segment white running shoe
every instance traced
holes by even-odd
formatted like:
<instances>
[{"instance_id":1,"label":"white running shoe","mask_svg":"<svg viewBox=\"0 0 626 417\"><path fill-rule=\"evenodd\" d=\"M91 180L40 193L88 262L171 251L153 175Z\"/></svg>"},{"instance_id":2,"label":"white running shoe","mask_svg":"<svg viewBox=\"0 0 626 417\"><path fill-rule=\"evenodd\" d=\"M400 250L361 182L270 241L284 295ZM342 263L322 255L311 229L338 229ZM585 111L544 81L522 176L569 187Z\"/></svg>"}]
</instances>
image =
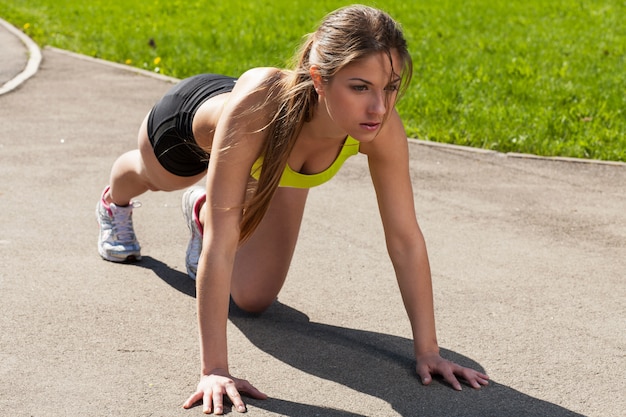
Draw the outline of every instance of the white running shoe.
<instances>
[{"instance_id":1,"label":"white running shoe","mask_svg":"<svg viewBox=\"0 0 626 417\"><path fill-rule=\"evenodd\" d=\"M107 204L102 197L98 202L96 209L96 215L99 226L98 250L101 257L106 260L114 262L132 262L141 260L140 247L134 232L132 220L132 215L133 203L125 207L118 206L113 203ZM108 186L103 192L103 196L108 189Z\"/></svg>"},{"instance_id":2,"label":"white running shoe","mask_svg":"<svg viewBox=\"0 0 626 417\"><path fill-rule=\"evenodd\" d=\"M186 253L186 267L189 277L195 280L197 272L198 264L202 247L202 238L203 236L202 227L198 218L198 213L200 206L206 199L206 193L204 187L196 186L188 189L184 194L182 198L182 211L191 234Z\"/></svg>"}]
</instances>

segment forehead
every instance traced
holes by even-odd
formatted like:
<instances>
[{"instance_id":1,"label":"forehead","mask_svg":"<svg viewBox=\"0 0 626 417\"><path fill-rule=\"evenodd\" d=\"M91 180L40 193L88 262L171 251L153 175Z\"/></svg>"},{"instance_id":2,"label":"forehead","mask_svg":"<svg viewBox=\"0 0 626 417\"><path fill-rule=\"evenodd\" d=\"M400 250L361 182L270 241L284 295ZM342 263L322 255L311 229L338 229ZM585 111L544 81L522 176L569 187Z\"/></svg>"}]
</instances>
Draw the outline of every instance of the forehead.
<instances>
[{"instance_id":1,"label":"forehead","mask_svg":"<svg viewBox=\"0 0 626 417\"><path fill-rule=\"evenodd\" d=\"M370 54L345 66L336 73L336 78L347 78L356 77L368 80L373 82L379 80L384 83L388 83L390 79L400 78L403 64L399 55L394 49L389 54L385 52L379 52Z\"/></svg>"}]
</instances>

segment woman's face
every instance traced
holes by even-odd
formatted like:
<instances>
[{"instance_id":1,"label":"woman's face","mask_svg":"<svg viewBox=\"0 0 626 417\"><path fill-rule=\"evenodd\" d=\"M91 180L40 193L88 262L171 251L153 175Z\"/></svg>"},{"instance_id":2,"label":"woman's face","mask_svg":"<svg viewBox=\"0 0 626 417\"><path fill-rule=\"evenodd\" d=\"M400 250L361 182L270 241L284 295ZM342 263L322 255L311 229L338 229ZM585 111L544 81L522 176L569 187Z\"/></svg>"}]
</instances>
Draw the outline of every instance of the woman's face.
<instances>
[{"instance_id":1,"label":"woman's face","mask_svg":"<svg viewBox=\"0 0 626 417\"><path fill-rule=\"evenodd\" d=\"M400 71L402 64L399 56L395 50L389 55L383 52L370 55L346 66L336 73L332 79L323 84L320 96L321 103L326 105L327 112L334 123L342 130L355 139L361 142L370 142L377 136L386 117L392 109L396 101L401 79Z\"/></svg>"}]
</instances>

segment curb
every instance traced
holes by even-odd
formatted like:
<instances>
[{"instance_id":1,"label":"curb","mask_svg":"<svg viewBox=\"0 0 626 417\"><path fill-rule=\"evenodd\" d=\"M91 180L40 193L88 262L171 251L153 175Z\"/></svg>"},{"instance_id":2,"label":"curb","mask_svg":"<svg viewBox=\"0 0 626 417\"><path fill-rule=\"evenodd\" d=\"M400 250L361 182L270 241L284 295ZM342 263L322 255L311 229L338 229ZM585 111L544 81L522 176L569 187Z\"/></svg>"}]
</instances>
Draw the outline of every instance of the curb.
<instances>
[{"instance_id":1,"label":"curb","mask_svg":"<svg viewBox=\"0 0 626 417\"><path fill-rule=\"evenodd\" d=\"M12 79L0 86L0 95L6 94L18 87L29 78L36 74L42 59L42 54L37 44L30 38L21 31L6 21L0 18L0 25L7 29L10 33L14 35L26 46L29 56L27 64L23 71Z\"/></svg>"},{"instance_id":2,"label":"curb","mask_svg":"<svg viewBox=\"0 0 626 417\"><path fill-rule=\"evenodd\" d=\"M567 157L549 156L512 152L500 152L492 150L452 144L435 142L414 138L409 138L409 143L418 146L427 146L435 148L439 148L445 151L452 151L488 155L495 155L508 158L557 162L585 164L612 166L626 168L626 162L601 160Z\"/></svg>"}]
</instances>

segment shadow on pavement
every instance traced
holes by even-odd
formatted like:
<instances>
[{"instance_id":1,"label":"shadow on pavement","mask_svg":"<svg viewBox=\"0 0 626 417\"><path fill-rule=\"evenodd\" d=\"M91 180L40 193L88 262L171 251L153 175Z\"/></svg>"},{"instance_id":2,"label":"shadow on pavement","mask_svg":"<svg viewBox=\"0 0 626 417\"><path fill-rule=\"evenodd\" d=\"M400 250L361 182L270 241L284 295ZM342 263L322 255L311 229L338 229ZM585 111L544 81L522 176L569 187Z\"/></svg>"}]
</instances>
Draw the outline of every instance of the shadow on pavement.
<instances>
[{"instance_id":1,"label":"shadow on pavement","mask_svg":"<svg viewBox=\"0 0 626 417\"><path fill-rule=\"evenodd\" d=\"M312 322L304 313L276 301L266 312L260 315L247 314L231 303L230 319L255 346L279 360L308 374L344 385L354 390L383 400L402 416L487 416L509 417L532 416L570 417L582 415L545 401L535 398L493 381L481 390L474 390L467 386L460 392L454 392L444 381L436 380L428 387L421 385L415 371L412 341L403 337ZM263 401L248 399L248 403L258 408L282 415L297 417L317 416L346 417L359 415L341 409L322 405L318 406L272 398ZM152 270L163 280L175 289L190 296L195 297L195 283L184 274L153 258L145 257L137 266ZM482 371L482 367L470 359L447 349L441 349L442 357Z\"/></svg>"},{"instance_id":2,"label":"shadow on pavement","mask_svg":"<svg viewBox=\"0 0 626 417\"><path fill-rule=\"evenodd\" d=\"M149 256L142 256L141 261L131 265L151 270L168 285L182 293L195 298L196 294L195 281L189 278L189 276L185 273L174 269L163 262Z\"/></svg>"}]
</instances>

